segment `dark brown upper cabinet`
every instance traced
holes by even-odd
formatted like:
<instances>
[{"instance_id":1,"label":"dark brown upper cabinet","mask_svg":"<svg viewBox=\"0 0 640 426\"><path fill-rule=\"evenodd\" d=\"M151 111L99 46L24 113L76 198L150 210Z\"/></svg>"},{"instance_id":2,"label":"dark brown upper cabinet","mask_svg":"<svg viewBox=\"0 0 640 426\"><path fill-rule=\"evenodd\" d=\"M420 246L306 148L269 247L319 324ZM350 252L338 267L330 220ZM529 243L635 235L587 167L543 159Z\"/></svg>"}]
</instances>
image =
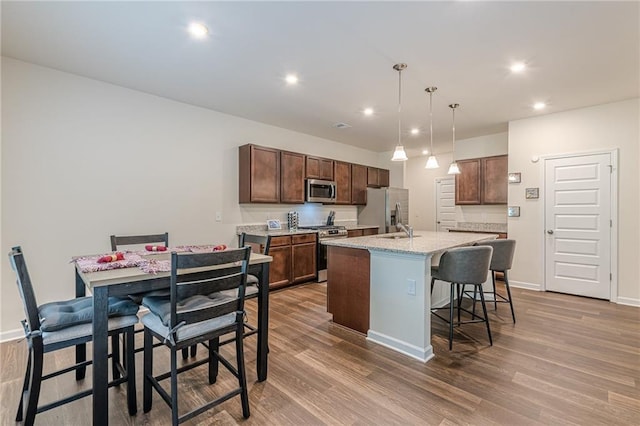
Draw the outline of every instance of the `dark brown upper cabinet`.
<instances>
[{"instance_id":1,"label":"dark brown upper cabinet","mask_svg":"<svg viewBox=\"0 0 640 426\"><path fill-rule=\"evenodd\" d=\"M457 205L503 204L507 204L507 195L508 177L507 170L508 156L501 156L489 157L457 161L461 174L456 175L456 190L455 199Z\"/></svg>"},{"instance_id":2,"label":"dark brown upper cabinet","mask_svg":"<svg viewBox=\"0 0 640 426\"><path fill-rule=\"evenodd\" d=\"M305 173L305 156L302 154L284 151L280 151L280 175L281 179L280 186L280 203L300 204L304 203L305 195L304 179Z\"/></svg>"},{"instance_id":3,"label":"dark brown upper cabinet","mask_svg":"<svg viewBox=\"0 0 640 426\"><path fill-rule=\"evenodd\" d=\"M331 180L336 181L336 204L350 205L365 205L367 201L367 186L389 187L389 170L318 157L250 144L239 146L239 203L272 203L303 204L305 200L305 178Z\"/></svg>"},{"instance_id":4,"label":"dark brown upper cabinet","mask_svg":"<svg viewBox=\"0 0 640 426\"><path fill-rule=\"evenodd\" d=\"M483 204L507 204L508 192L508 156L499 156L482 158L483 180L482 200Z\"/></svg>"},{"instance_id":5,"label":"dark brown upper cabinet","mask_svg":"<svg viewBox=\"0 0 640 426\"><path fill-rule=\"evenodd\" d=\"M373 167L367 167L367 186L376 188L387 187L389 186L389 170L385 169L381 169Z\"/></svg>"},{"instance_id":6,"label":"dark brown upper cabinet","mask_svg":"<svg viewBox=\"0 0 640 426\"><path fill-rule=\"evenodd\" d=\"M367 166L352 164L351 167L351 191L351 204L358 205L366 205L367 201Z\"/></svg>"},{"instance_id":7,"label":"dark brown upper cabinet","mask_svg":"<svg viewBox=\"0 0 640 426\"><path fill-rule=\"evenodd\" d=\"M336 182L336 204L351 204L351 164L346 162L334 161L334 178Z\"/></svg>"},{"instance_id":8,"label":"dark brown upper cabinet","mask_svg":"<svg viewBox=\"0 0 640 426\"><path fill-rule=\"evenodd\" d=\"M279 203L280 199L280 151L276 149L263 147L249 144L239 147L239 203Z\"/></svg>"},{"instance_id":9,"label":"dark brown upper cabinet","mask_svg":"<svg viewBox=\"0 0 640 426\"><path fill-rule=\"evenodd\" d=\"M315 179L334 180L334 160L327 159L318 157L306 156L306 178Z\"/></svg>"}]
</instances>

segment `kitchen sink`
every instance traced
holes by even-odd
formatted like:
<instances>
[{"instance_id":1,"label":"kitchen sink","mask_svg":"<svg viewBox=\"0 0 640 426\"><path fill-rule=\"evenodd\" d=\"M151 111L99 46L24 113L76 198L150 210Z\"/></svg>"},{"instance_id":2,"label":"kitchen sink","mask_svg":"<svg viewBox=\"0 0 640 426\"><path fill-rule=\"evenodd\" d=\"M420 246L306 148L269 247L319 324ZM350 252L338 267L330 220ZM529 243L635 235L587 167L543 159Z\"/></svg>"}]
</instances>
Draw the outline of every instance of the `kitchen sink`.
<instances>
[{"instance_id":1,"label":"kitchen sink","mask_svg":"<svg viewBox=\"0 0 640 426\"><path fill-rule=\"evenodd\" d=\"M410 237L406 234L384 234L379 236L378 237L378 238L389 239L407 239ZM421 237L420 236L420 235L414 235L413 238Z\"/></svg>"}]
</instances>

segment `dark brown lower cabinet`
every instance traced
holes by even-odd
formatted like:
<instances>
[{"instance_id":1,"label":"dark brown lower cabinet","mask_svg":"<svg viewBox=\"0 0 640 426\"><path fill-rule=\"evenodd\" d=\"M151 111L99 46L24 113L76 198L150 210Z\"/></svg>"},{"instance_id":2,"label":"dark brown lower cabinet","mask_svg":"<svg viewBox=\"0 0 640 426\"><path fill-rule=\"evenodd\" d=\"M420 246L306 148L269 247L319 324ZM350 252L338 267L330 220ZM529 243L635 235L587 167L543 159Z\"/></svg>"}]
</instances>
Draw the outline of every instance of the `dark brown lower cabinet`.
<instances>
[{"instance_id":1,"label":"dark brown lower cabinet","mask_svg":"<svg viewBox=\"0 0 640 426\"><path fill-rule=\"evenodd\" d=\"M332 314L334 323L339 324L362 333L367 333L369 328L370 308L370 256L367 250L328 246L327 296L327 311Z\"/></svg>"},{"instance_id":2,"label":"dark brown lower cabinet","mask_svg":"<svg viewBox=\"0 0 640 426\"><path fill-rule=\"evenodd\" d=\"M272 237L269 253L273 258L270 268L270 278L269 283L270 289L278 288L293 284L309 281L316 278L316 241L317 235L313 233L288 236L276 236Z\"/></svg>"}]
</instances>

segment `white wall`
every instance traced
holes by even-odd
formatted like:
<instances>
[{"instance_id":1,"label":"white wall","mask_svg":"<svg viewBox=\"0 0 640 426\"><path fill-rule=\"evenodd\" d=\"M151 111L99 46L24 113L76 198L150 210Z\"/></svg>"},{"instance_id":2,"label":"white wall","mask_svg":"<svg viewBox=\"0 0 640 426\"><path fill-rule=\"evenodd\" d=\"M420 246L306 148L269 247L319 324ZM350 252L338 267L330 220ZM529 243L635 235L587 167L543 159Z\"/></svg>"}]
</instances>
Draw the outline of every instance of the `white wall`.
<instances>
[{"instance_id":1,"label":"white wall","mask_svg":"<svg viewBox=\"0 0 640 426\"><path fill-rule=\"evenodd\" d=\"M539 289L543 284L543 200L524 200L524 187L542 187L542 176L543 160L533 164L532 157L557 154L589 152L619 149L618 264L619 269L618 302L640 305L640 288L638 284L640 243L640 202L639 152L640 136L640 98L517 121L509 123L509 172L521 172L522 184L509 186L509 205L521 205L521 217L508 219L509 236L517 240L518 247L511 276L513 282Z\"/></svg>"},{"instance_id":2,"label":"white wall","mask_svg":"<svg viewBox=\"0 0 640 426\"><path fill-rule=\"evenodd\" d=\"M40 303L74 296L74 268L69 262L72 255L99 253L109 250L109 234L124 234L169 232L171 244L223 243L235 246L235 226L247 222L265 222L267 217L286 218L286 212L303 206L238 206L238 145L252 143L381 167L377 153L223 114L112 85L2 57L2 176L1 247L4 254L15 244L23 247ZM7 256L2 255L0 331L15 330L24 316ZM329 209L308 207L305 211L311 221L325 216ZM356 218L356 207L339 207L337 219ZM215 222L216 211L222 212L222 222Z\"/></svg>"},{"instance_id":3,"label":"white wall","mask_svg":"<svg viewBox=\"0 0 640 426\"><path fill-rule=\"evenodd\" d=\"M436 169L425 169L427 156L410 158L405 164L405 187L409 188L410 200L410 223L415 229L428 230L435 230L435 178L447 177L448 168L452 160L452 153L448 152L436 155L440 166ZM508 133L501 133L456 141L456 159L459 160L508 154ZM456 221L461 222L506 223L506 205L479 205L477 206L456 206Z\"/></svg>"}]
</instances>

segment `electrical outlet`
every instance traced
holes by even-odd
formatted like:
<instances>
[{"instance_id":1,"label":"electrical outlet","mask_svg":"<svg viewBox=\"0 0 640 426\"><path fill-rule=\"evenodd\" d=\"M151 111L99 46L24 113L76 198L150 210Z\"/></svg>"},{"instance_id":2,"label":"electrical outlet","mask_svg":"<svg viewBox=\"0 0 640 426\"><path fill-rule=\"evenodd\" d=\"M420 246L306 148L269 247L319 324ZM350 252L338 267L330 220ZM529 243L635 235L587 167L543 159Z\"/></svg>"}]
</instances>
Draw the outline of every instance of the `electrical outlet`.
<instances>
[{"instance_id":1,"label":"electrical outlet","mask_svg":"<svg viewBox=\"0 0 640 426\"><path fill-rule=\"evenodd\" d=\"M416 281L412 279L408 279L407 282L408 280L407 294L415 296L416 294Z\"/></svg>"},{"instance_id":2,"label":"electrical outlet","mask_svg":"<svg viewBox=\"0 0 640 426\"><path fill-rule=\"evenodd\" d=\"M215 218L216 222L221 222L222 220L222 213L218 211L215 214Z\"/></svg>"}]
</instances>

